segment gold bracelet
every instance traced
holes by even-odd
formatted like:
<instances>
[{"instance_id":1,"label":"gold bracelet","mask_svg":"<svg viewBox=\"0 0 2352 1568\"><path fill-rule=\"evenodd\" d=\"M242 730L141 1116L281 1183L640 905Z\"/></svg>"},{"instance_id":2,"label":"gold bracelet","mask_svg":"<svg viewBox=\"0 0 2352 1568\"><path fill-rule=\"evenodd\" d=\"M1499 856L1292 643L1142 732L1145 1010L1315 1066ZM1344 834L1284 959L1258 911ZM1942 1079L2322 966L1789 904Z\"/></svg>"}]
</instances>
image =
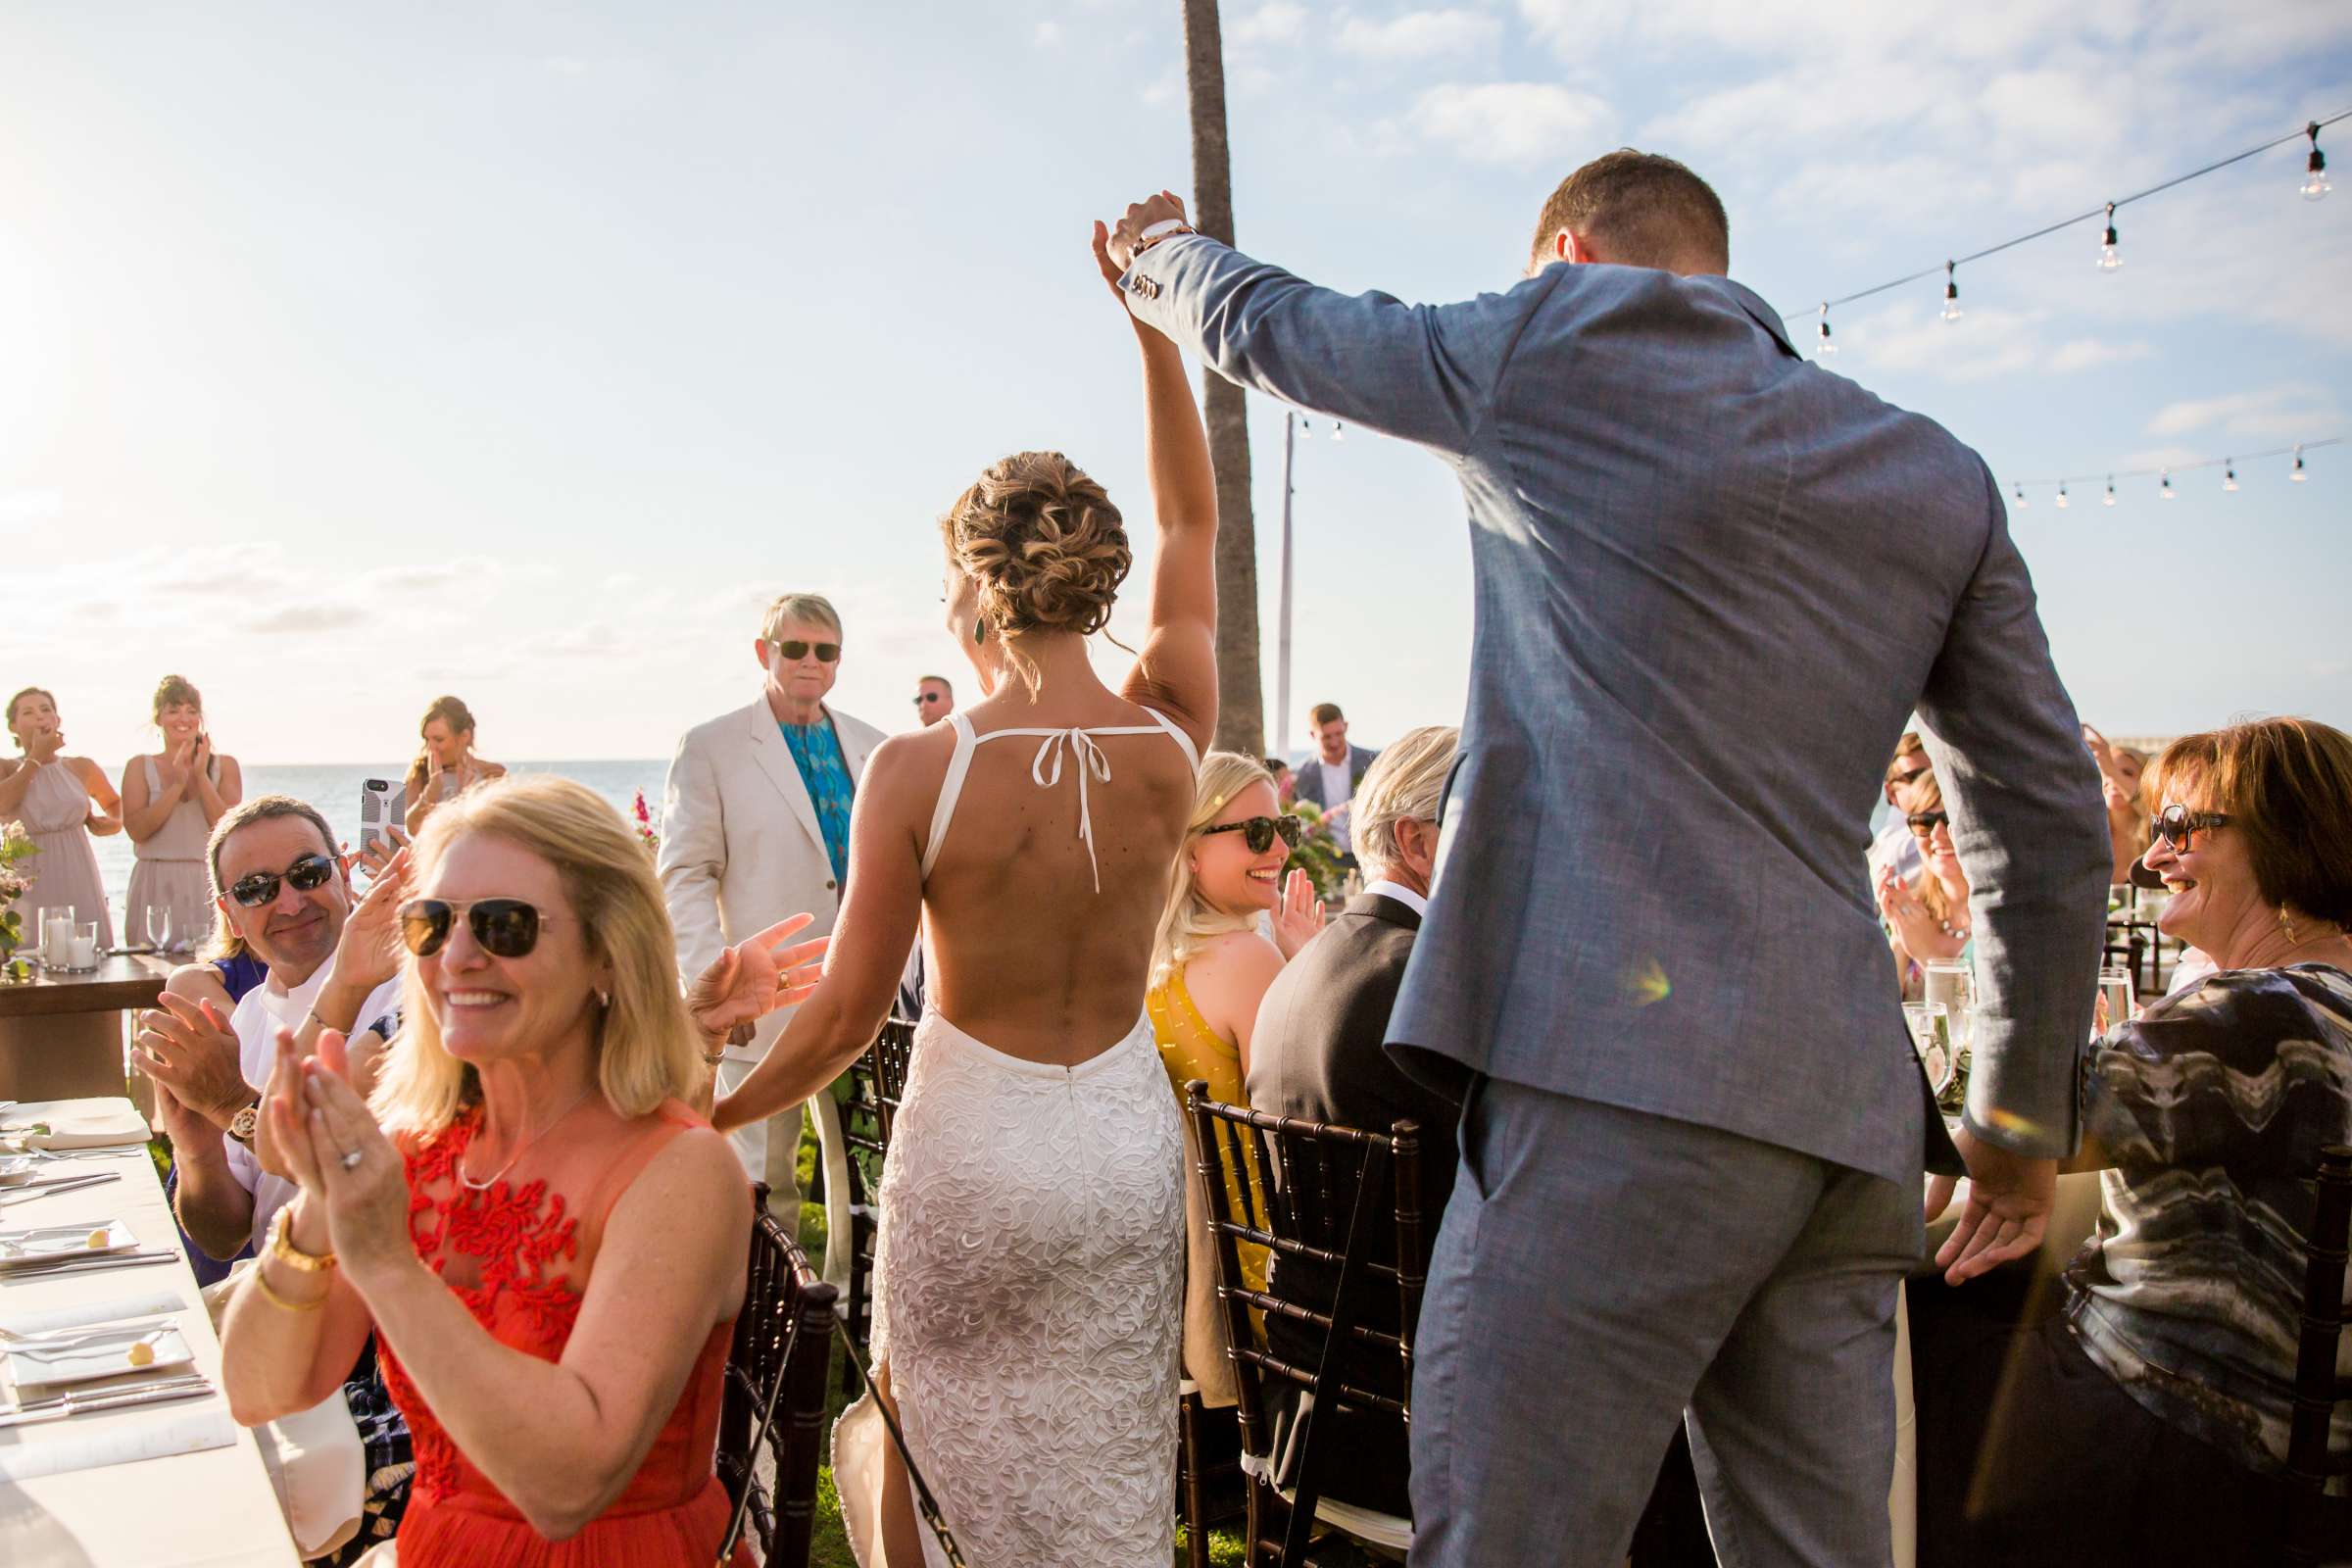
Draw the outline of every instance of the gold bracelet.
<instances>
[{"instance_id":1,"label":"gold bracelet","mask_svg":"<svg viewBox=\"0 0 2352 1568\"><path fill-rule=\"evenodd\" d=\"M289 1301L269 1285L264 1274L264 1263L258 1259L250 1274L250 1278L268 1301L282 1310L292 1313L315 1311L324 1307L325 1296L307 1302Z\"/></svg>"},{"instance_id":2,"label":"gold bracelet","mask_svg":"<svg viewBox=\"0 0 2352 1568\"><path fill-rule=\"evenodd\" d=\"M278 1210L271 1223L267 1255L274 1257L305 1273L320 1273L335 1269L338 1260L332 1250L315 1254L304 1251L293 1245L290 1239L293 1203L289 1202Z\"/></svg>"}]
</instances>

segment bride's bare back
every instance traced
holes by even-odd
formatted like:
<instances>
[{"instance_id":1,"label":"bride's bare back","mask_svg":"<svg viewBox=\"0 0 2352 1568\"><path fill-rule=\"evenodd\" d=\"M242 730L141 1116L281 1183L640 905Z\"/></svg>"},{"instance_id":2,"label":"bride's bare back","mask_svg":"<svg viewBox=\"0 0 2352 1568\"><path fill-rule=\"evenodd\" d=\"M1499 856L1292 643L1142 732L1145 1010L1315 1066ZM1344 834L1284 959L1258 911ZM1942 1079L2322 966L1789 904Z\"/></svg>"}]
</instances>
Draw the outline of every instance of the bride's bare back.
<instances>
[{"instance_id":1,"label":"bride's bare back","mask_svg":"<svg viewBox=\"0 0 2352 1568\"><path fill-rule=\"evenodd\" d=\"M937 807L956 750L957 729L947 722L886 742L869 757L857 787L847 888L823 980L755 1073L715 1112L722 1129L791 1106L831 1081L871 1038L889 1009L918 927L928 943L927 1000L947 1020L996 1050L1039 1061L1074 1065L1120 1042L1140 1020L1152 940L1194 796L1193 755L1152 716L1157 711L1199 751L1206 750L1216 717L1215 480L1180 355L1158 332L1140 324L1157 541L1145 639L1133 672L1114 693L1092 670L1087 638L1103 625L1129 559L1124 523L1100 487L1054 453L1024 453L992 466L947 518L949 631L966 651L990 695L960 714L979 738L926 873ZM1071 730L1148 730L1071 740ZM1056 730L1056 735L986 737L1013 730Z\"/></svg>"}]
</instances>

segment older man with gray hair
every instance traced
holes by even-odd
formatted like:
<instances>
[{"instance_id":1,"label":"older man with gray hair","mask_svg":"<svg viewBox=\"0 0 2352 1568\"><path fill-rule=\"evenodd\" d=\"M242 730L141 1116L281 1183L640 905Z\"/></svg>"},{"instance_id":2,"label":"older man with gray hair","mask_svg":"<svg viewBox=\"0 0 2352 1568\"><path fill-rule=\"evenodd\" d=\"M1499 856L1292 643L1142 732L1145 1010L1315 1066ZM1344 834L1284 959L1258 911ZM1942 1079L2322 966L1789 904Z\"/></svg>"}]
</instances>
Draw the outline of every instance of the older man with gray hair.
<instances>
[{"instance_id":1,"label":"older man with gray hair","mask_svg":"<svg viewBox=\"0 0 2352 1568\"><path fill-rule=\"evenodd\" d=\"M659 865L684 981L697 976L725 950L781 919L804 910L815 917L806 936L827 935L837 919L847 876L850 821L855 788L868 755L885 738L877 728L832 709L825 700L839 674L845 638L839 613L824 596L789 592L769 604L753 649L763 686L752 704L693 728L681 739L667 778ZM793 1111L728 1135L753 1181L768 1181L784 1224L798 1226L796 1163L800 1117ZM794 1010L786 1006L769 1014L713 1061L720 1096L730 1092L762 1056ZM818 1117L819 1140L831 1144L832 1122ZM826 1149L828 1169L840 1151Z\"/></svg>"},{"instance_id":2,"label":"older man with gray hair","mask_svg":"<svg viewBox=\"0 0 2352 1568\"><path fill-rule=\"evenodd\" d=\"M1384 1051L1389 1021L1427 904L1437 845L1439 808L1457 749L1458 731L1448 725L1412 729L1380 754L1356 788L1353 807L1354 844L1367 884L1276 977L1259 1005L1247 1078L1249 1102L1257 1109L1384 1132L1397 1119L1417 1120L1423 1133L1421 1209L1434 1223L1451 1193L1457 1163L1452 1140L1459 1107L1400 1071ZM1397 1515L1410 1514L1406 1447L1395 1424L1335 1408L1317 1415L1317 1443L1330 1456L1324 1490L1329 1496ZM1328 1312L1336 1272L1306 1258L1277 1258L1269 1288L1275 1296ZM1319 1350L1286 1315L1267 1314L1268 1348L1294 1364L1314 1365ZM1394 1355L1366 1357L1345 1375L1358 1386L1398 1393ZM1393 1298L1373 1304L1374 1327L1395 1332ZM1284 1440L1296 1432L1289 1404L1278 1399L1277 1432Z\"/></svg>"}]
</instances>

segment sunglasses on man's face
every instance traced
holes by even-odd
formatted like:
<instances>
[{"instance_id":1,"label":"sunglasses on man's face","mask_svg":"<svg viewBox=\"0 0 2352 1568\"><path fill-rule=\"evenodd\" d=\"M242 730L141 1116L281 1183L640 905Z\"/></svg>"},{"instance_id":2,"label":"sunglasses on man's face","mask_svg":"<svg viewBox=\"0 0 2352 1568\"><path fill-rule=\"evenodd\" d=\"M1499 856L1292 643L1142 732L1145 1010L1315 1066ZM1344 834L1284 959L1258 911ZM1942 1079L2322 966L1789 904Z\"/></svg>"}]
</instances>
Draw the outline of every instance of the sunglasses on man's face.
<instances>
[{"instance_id":1,"label":"sunglasses on man's face","mask_svg":"<svg viewBox=\"0 0 2352 1568\"><path fill-rule=\"evenodd\" d=\"M1911 831L1922 839L1930 837L1938 826L1948 825L1949 815L1943 811L1910 813L1906 819Z\"/></svg>"},{"instance_id":2,"label":"sunglasses on man's face","mask_svg":"<svg viewBox=\"0 0 2352 1568\"><path fill-rule=\"evenodd\" d=\"M1203 835L1233 832L1242 832L1246 846L1250 854L1263 854L1270 848L1278 835L1286 848L1296 850L1303 837L1303 827L1299 818L1286 814L1277 817L1255 816L1237 822L1203 829Z\"/></svg>"},{"instance_id":3,"label":"sunglasses on man's face","mask_svg":"<svg viewBox=\"0 0 2352 1568\"><path fill-rule=\"evenodd\" d=\"M463 912L475 943L493 956L510 959L523 957L533 951L543 922L549 918L527 902L504 897L462 903L433 899L415 900L403 905L398 912L403 942L409 951L419 957L433 956L445 947L458 915Z\"/></svg>"},{"instance_id":4,"label":"sunglasses on man's face","mask_svg":"<svg viewBox=\"0 0 2352 1568\"><path fill-rule=\"evenodd\" d=\"M2226 813L2192 811L2183 806L2174 805L2150 819L2152 841L2168 843L2179 852L2192 848L2192 836L2197 830L2225 825L2232 819Z\"/></svg>"},{"instance_id":5,"label":"sunglasses on man's face","mask_svg":"<svg viewBox=\"0 0 2352 1568\"><path fill-rule=\"evenodd\" d=\"M927 693L918 693L913 699L914 705L919 707L937 704L943 700L943 694Z\"/></svg>"},{"instance_id":6,"label":"sunglasses on man's face","mask_svg":"<svg viewBox=\"0 0 2352 1568\"><path fill-rule=\"evenodd\" d=\"M278 898L281 882L304 894L323 886L334 874L336 869L333 859L313 852L298 858L282 873L256 872L240 878L229 888L229 896L242 907L253 908L269 906Z\"/></svg>"},{"instance_id":7,"label":"sunglasses on man's face","mask_svg":"<svg viewBox=\"0 0 2352 1568\"><path fill-rule=\"evenodd\" d=\"M830 663L837 661L841 652L839 643L825 642L812 643L795 639L775 641L773 645L785 661L796 662L806 657L812 649L819 663Z\"/></svg>"}]
</instances>

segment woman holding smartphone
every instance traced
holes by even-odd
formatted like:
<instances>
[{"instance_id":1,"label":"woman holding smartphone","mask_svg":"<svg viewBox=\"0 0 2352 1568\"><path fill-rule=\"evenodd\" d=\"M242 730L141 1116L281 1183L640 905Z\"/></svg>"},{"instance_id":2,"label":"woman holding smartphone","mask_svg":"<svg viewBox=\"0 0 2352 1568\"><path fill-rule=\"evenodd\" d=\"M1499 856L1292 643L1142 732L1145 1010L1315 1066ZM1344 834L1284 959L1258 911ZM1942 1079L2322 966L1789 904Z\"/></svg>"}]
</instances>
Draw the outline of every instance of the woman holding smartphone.
<instances>
[{"instance_id":1,"label":"woman holding smartphone","mask_svg":"<svg viewBox=\"0 0 2352 1568\"><path fill-rule=\"evenodd\" d=\"M205 866L205 848L214 823L242 799L241 768L234 758L215 754L205 727L201 694L184 676L164 676L153 697L152 719L163 740L159 754L134 758L124 767L122 778L122 820L136 858L125 901L128 943L150 943L167 952L190 951L202 944L213 929L215 913Z\"/></svg>"},{"instance_id":2,"label":"woman holding smartphone","mask_svg":"<svg viewBox=\"0 0 2352 1568\"><path fill-rule=\"evenodd\" d=\"M506 776L505 766L478 758L473 751L475 720L466 705L453 694L436 698L420 722L420 751L405 778L405 827L412 836L419 832L434 808L479 783Z\"/></svg>"}]
</instances>

